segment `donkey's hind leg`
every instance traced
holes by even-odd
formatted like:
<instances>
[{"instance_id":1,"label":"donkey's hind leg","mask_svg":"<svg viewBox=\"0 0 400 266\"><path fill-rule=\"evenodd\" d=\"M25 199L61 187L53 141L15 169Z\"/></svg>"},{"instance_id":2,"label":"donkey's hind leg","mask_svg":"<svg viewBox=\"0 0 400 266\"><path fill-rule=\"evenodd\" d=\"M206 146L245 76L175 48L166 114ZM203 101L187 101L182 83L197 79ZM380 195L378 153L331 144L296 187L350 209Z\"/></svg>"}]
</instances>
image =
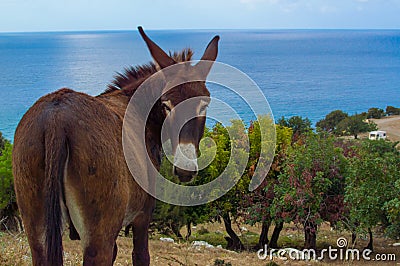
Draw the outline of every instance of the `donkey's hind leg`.
<instances>
[{"instance_id":1,"label":"donkey's hind leg","mask_svg":"<svg viewBox=\"0 0 400 266\"><path fill-rule=\"evenodd\" d=\"M45 212L45 205L44 207L45 198L42 187L39 185L43 181L39 178L32 177L32 175L22 175L22 174L15 179L17 198L19 210L21 214L24 226L24 230L27 236L31 252L33 266L42 266L47 265L46 254L46 240L45 233L46 229ZM35 176L43 176L44 173L35 174Z\"/></svg>"},{"instance_id":2,"label":"donkey's hind leg","mask_svg":"<svg viewBox=\"0 0 400 266\"><path fill-rule=\"evenodd\" d=\"M32 263L33 266L47 266L46 255L46 250L45 239L46 241L45 232L45 226L44 215L37 213L35 217L25 215L23 220L25 227L25 232L27 236L30 248L31 249Z\"/></svg>"}]
</instances>

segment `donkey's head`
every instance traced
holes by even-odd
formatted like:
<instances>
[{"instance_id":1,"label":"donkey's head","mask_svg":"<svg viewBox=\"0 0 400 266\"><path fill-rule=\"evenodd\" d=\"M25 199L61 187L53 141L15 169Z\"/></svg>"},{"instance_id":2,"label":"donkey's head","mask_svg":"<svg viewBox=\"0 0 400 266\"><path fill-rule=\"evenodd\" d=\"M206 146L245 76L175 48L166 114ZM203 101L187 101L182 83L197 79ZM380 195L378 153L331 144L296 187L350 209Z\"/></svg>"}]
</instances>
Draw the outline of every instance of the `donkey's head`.
<instances>
[{"instance_id":1,"label":"donkey's head","mask_svg":"<svg viewBox=\"0 0 400 266\"><path fill-rule=\"evenodd\" d=\"M139 31L146 43L154 60L166 75L166 86L163 90L160 100L161 108L164 118L163 132L171 141L174 158L174 163L173 170L182 182L190 181L198 172L197 156L199 148L199 144L204 132L206 117L206 109L210 101L210 94L205 83L206 78L217 56L219 36L215 36L208 45L200 61L196 65L191 65L190 62L178 63L173 58L166 53L146 35L140 26Z\"/></svg>"}]
</instances>

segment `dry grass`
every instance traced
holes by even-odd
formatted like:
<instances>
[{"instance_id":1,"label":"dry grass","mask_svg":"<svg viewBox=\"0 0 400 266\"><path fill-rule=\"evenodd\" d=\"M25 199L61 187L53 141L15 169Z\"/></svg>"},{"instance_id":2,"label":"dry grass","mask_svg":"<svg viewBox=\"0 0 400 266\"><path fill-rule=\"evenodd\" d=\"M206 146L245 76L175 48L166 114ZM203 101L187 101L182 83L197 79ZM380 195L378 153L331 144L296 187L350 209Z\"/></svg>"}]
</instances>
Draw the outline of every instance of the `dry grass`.
<instances>
[{"instance_id":1,"label":"dry grass","mask_svg":"<svg viewBox=\"0 0 400 266\"><path fill-rule=\"evenodd\" d=\"M259 260L255 252L243 252L239 253L217 248L213 249L203 248L197 249L192 247L190 243L167 243L157 240L159 236L155 236L150 241L150 245L151 265L193 266L214 265L216 259L223 260L227 263L243 266L248 265L260 265L264 266L268 265L269 260ZM31 259L30 252L27 240L25 234L13 235L6 233L0 233L0 265L31 265ZM370 265L400 265L400 247L393 247L389 245L395 241L386 239L378 234L375 240L375 252L387 254L396 254L397 261L384 263L382 262L327 262L283 261L274 257L274 261L279 265L359 265L367 266ZM65 237L64 242L65 257L64 255L65 265L82 265L82 253L79 241L72 241ZM302 234L295 226L287 225L282 232L279 244L284 247L293 247L300 248L302 241ZM115 265L131 265L131 261L132 239L120 236L117 242L119 249L117 259ZM349 233L340 233L335 231L331 231L327 225L323 225L318 235L318 247L323 248L329 245L336 247L336 239L341 236L350 237ZM211 234L222 230L222 225L218 224L205 225ZM257 227L246 227L251 231L257 233L260 229ZM367 244L367 240L360 240L358 247L362 247ZM195 236L197 231L202 227L198 226L194 231Z\"/></svg>"}]
</instances>

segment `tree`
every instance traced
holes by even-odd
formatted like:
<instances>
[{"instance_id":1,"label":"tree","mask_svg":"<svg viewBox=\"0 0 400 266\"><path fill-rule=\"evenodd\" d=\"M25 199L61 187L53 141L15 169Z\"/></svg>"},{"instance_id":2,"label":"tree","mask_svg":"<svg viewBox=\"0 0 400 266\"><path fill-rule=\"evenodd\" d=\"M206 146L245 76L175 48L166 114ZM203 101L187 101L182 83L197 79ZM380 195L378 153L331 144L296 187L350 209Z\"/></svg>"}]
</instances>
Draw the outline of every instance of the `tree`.
<instances>
[{"instance_id":1,"label":"tree","mask_svg":"<svg viewBox=\"0 0 400 266\"><path fill-rule=\"evenodd\" d=\"M379 224L386 228L390 227L390 221L392 221L392 225L398 224L398 211L397 200L399 196L399 190L397 186L400 174L400 153L394 147L393 143L383 140L375 141L365 140L360 147L357 148L357 156L352 157L349 161L348 175L346 185L345 199L350 207L350 216L353 224L357 224L357 231L363 233L369 232L370 236L372 236L371 228ZM372 249L372 241L367 248Z\"/></svg>"},{"instance_id":2,"label":"tree","mask_svg":"<svg viewBox=\"0 0 400 266\"><path fill-rule=\"evenodd\" d=\"M214 201L204 205L191 207L173 206L158 201L156 207L154 214L155 227L162 232L169 234L174 233L178 238L182 238L180 232L180 228L185 225L188 227L188 231L187 238L190 234L190 225L207 221L214 221L223 222L227 233L230 236L226 238L228 242L227 248L239 250L243 250L244 246L238 236L232 228L232 224L236 222L238 217L239 203L244 195L247 191L250 181L247 171L248 154L244 148L246 143L247 135L246 129L242 121L237 120L233 120L231 126L225 127L219 122L210 130L206 128L204 135L205 138L211 138L214 145L207 145L205 140L200 146L201 153L208 157L207 154L215 155L211 163L205 168L199 171L198 176L188 185L200 185L211 182L224 172L226 178L231 178L237 183L226 194ZM174 182L178 181L172 174L172 165L169 161L164 159L161 166L160 172L168 179ZM238 171L238 165L244 166L247 170L242 176ZM231 148L236 150L235 157L231 158ZM217 193L221 188L216 186L214 191L210 191Z\"/></svg>"},{"instance_id":3,"label":"tree","mask_svg":"<svg viewBox=\"0 0 400 266\"><path fill-rule=\"evenodd\" d=\"M383 109L377 108L371 108L368 110L367 117L368 119L372 118L377 119L379 119L383 117L385 113Z\"/></svg>"},{"instance_id":4,"label":"tree","mask_svg":"<svg viewBox=\"0 0 400 266\"><path fill-rule=\"evenodd\" d=\"M317 122L316 125L318 129L324 131L328 132L332 132L336 131L336 128L339 123L344 119L348 117L348 114L340 110L335 110L325 116L325 118Z\"/></svg>"},{"instance_id":5,"label":"tree","mask_svg":"<svg viewBox=\"0 0 400 266\"><path fill-rule=\"evenodd\" d=\"M400 108L398 108L391 106L387 106L386 109L386 113L388 116L395 115L400 115Z\"/></svg>"},{"instance_id":6,"label":"tree","mask_svg":"<svg viewBox=\"0 0 400 266\"><path fill-rule=\"evenodd\" d=\"M398 178L394 185L393 189L393 193L394 197L387 202L385 204L385 210L387 213L388 219L390 223L386 230L386 235L394 239L399 239L400 235L400 178Z\"/></svg>"},{"instance_id":7,"label":"tree","mask_svg":"<svg viewBox=\"0 0 400 266\"><path fill-rule=\"evenodd\" d=\"M225 128L221 124L217 123L209 136L215 141L217 149L215 158L208 167L199 173L200 178L203 180L212 180L219 176L221 173L227 170L229 171L228 175L233 179L238 179L234 187L229 190L226 194L214 201L207 204L211 220L216 221L223 222L227 233L230 237L226 237L228 249L239 250L244 250L244 246L237 234L236 234L232 228L232 223L236 222L239 215L239 204L242 197L247 191L250 181L250 180L246 172L241 176L237 171L236 164L243 159L247 162L247 153L242 148L244 139L247 139L247 134L243 122L238 120L232 120L232 125ZM244 158L234 158L231 161L231 148L237 149L239 156ZM229 162L231 163L231 167L227 167Z\"/></svg>"},{"instance_id":8,"label":"tree","mask_svg":"<svg viewBox=\"0 0 400 266\"><path fill-rule=\"evenodd\" d=\"M276 125L276 144L275 155L269 172L263 183L254 191L245 195L241 204L243 209L242 214L247 224L253 225L256 223L261 223L262 230L259 239L259 248L264 248L267 243L270 248L277 248L277 243L280 232L283 226L283 222L279 220L275 221L275 227L270 241L268 238L268 231L274 219L271 213L271 207L275 196L274 187L283 168L283 164L286 156L286 149L290 146L292 138L292 129L281 125ZM251 125L249 129L249 136L252 148L259 145L260 139L256 137L259 129L258 123L256 122ZM250 155L252 165L250 169L256 164L257 158L257 154L253 152ZM251 176L252 172L250 170L249 175Z\"/></svg>"},{"instance_id":9,"label":"tree","mask_svg":"<svg viewBox=\"0 0 400 266\"><path fill-rule=\"evenodd\" d=\"M354 136L355 139L357 139L359 134L365 132L374 131L372 130L377 130L377 125L373 122L367 122L365 121L365 117L362 115L355 114L355 115L347 117L340 122L337 126L335 132L335 134L340 136L343 135L350 135Z\"/></svg>"},{"instance_id":10,"label":"tree","mask_svg":"<svg viewBox=\"0 0 400 266\"><path fill-rule=\"evenodd\" d=\"M316 249L316 239L318 226L323 222L325 217L336 217L332 215L328 215L330 211L335 212L345 209L341 207L332 210L325 207L332 203L332 199L336 199L337 204L344 204L340 200L340 192L343 188L344 171L346 162L344 159L341 149L336 147L334 138L325 134L321 134L309 133L302 138L289 150L283 173L279 175L278 183L275 186L275 197L273 207L273 212L276 217L280 217L284 222L293 222L303 227L305 236L305 248ZM339 214L336 219L341 219Z\"/></svg>"},{"instance_id":11,"label":"tree","mask_svg":"<svg viewBox=\"0 0 400 266\"><path fill-rule=\"evenodd\" d=\"M287 119L284 118L286 117L282 117L278 120L277 124L284 127L291 128L293 131L293 136L296 138L300 135L308 132L312 130L311 125L311 120L307 118L303 118L300 116L294 116Z\"/></svg>"},{"instance_id":12,"label":"tree","mask_svg":"<svg viewBox=\"0 0 400 266\"><path fill-rule=\"evenodd\" d=\"M263 163L259 159L260 156L273 157L275 134L275 127L271 116L259 116L256 122L251 123L248 129L245 128L242 121L233 120L231 126L224 127L220 124L216 124L213 129L207 136L213 139L217 147L215 158L207 168L199 172L199 178L204 181L208 182L218 176L223 172L228 173L227 176L235 180L235 185L224 195L218 199L207 204L209 211L209 215L212 221L223 222L227 233L230 236L225 238L228 242L227 249L243 250L244 246L240 239L232 228L232 224L239 223L243 209L241 204L248 193L249 184L255 168ZM243 173L239 173L238 165L242 165L243 161L246 168ZM236 149L236 158L232 158L231 149ZM250 144L248 153L245 148L246 144ZM248 137L249 143L245 141ZM227 167L230 160L230 167Z\"/></svg>"}]
</instances>

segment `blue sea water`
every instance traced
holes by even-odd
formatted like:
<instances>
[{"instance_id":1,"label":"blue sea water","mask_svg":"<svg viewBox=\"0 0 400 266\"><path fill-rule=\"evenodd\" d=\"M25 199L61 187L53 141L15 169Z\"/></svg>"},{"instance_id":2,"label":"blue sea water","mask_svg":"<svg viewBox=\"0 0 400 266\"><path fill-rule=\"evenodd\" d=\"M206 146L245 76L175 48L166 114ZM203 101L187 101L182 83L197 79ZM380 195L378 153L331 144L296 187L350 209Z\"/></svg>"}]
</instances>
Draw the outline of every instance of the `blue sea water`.
<instances>
[{"instance_id":1,"label":"blue sea water","mask_svg":"<svg viewBox=\"0 0 400 266\"><path fill-rule=\"evenodd\" d=\"M297 115L310 118L314 124L332 110L340 109L352 113L367 111L371 107L384 108L388 105L400 107L400 30L214 30L180 31L148 31L149 35L165 50L180 50L188 46L195 51L195 59L199 59L207 44L216 33L221 36L218 61L234 66L250 76L259 86L268 100L275 118ZM136 31L99 31L95 32L9 33L0 33L0 130L6 138L12 139L16 127L21 117L38 98L62 87L67 87L93 95L101 93L112 80L115 73L127 66L147 63L151 58L143 42ZM228 102L235 102L235 96L211 85L211 94ZM246 111L242 114L245 121L253 117Z\"/></svg>"}]
</instances>

